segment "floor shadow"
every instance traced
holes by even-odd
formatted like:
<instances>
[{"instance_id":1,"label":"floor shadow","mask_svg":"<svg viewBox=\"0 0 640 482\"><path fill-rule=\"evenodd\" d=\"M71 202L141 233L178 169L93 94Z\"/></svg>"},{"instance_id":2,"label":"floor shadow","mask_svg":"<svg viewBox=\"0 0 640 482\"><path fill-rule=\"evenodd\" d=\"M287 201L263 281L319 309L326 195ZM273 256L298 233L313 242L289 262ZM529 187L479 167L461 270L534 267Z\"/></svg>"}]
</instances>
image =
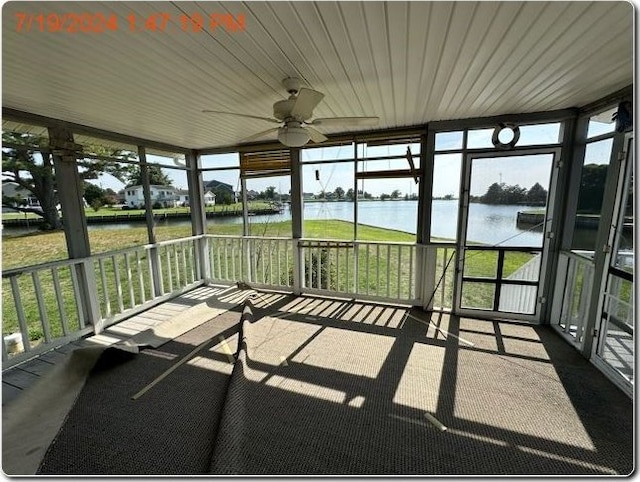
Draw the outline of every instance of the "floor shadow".
<instances>
[{"instance_id":1,"label":"floor shadow","mask_svg":"<svg viewBox=\"0 0 640 482\"><path fill-rule=\"evenodd\" d=\"M549 329L469 320L384 305L271 293L247 294L250 308L235 309L158 348L94 374L88 381L40 469L43 474L314 474L535 475L627 474L633 469L632 403ZM168 371L172 372L136 401L131 396ZM205 340L209 340L189 363L181 361ZM231 358L220 340L228 340L236 355Z\"/></svg>"}]
</instances>

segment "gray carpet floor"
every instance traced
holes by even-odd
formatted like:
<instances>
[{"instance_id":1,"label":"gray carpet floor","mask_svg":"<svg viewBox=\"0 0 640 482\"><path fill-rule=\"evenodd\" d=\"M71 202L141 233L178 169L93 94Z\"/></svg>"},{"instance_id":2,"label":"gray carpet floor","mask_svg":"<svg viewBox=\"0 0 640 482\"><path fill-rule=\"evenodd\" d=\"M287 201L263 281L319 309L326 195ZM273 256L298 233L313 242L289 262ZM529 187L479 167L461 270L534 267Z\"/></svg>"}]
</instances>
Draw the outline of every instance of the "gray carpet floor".
<instances>
[{"instance_id":1,"label":"gray carpet floor","mask_svg":"<svg viewBox=\"0 0 640 482\"><path fill-rule=\"evenodd\" d=\"M132 359L96 367L40 467L41 474L282 474L587 475L629 474L633 469L633 403L549 328L465 319L367 304L281 296L244 310L244 314L229 312L155 350L146 350ZM135 401L130 397L208 338L214 341L189 363L184 364ZM229 357L229 346L236 352L237 362ZM228 344L220 345L220 334L230 339Z\"/></svg>"}]
</instances>

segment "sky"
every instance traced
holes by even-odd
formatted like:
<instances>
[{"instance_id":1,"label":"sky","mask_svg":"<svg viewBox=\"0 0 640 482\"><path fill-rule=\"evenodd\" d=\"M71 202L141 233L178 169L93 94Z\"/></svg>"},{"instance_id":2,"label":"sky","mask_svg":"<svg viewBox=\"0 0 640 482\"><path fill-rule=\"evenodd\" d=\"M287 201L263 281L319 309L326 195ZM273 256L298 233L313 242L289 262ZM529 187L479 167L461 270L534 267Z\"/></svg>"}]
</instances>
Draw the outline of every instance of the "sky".
<instances>
[{"instance_id":1,"label":"sky","mask_svg":"<svg viewBox=\"0 0 640 482\"><path fill-rule=\"evenodd\" d=\"M494 153L490 158L479 158L472 161L471 195L482 195L495 182L521 186L528 189L537 182L548 190L552 163L552 155L507 156ZM315 147L302 150L303 191L312 193L331 192L340 186L346 191L354 186L354 166L352 162L330 163L325 161L340 159L352 159L354 155L353 144L336 147ZM459 196L462 162L462 153L453 151L462 147L462 131L449 133L439 133L436 137L436 152L434 163L433 197ZM418 186L412 178L396 179L368 179L359 181L358 188L377 196L399 190L402 196L418 193ZM537 145L558 142L560 124L545 124L536 126L521 126L518 145ZM248 189L260 192L271 186L276 187L276 192L289 193L291 184L288 176L252 179L247 180ZM369 146L359 145L358 157L405 156L407 144L387 146ZM612 139L588 144L585 163L608 163ZM358 170L367 171L409 168L408 162L403 158L395 160L373 161L359 161ZM202 168L238 166L238 153L202 156ZM205 171L203 177L205 181L214 179L232 185L236 191L240 189L238 168L224 171ZM469 130L467 143L470 148L491 148L492 129ZM187 189L186 171L162 168L172 180L175 187ZM104 189L108 187L117 191L125 185L107 174L92 182ZM588 136L594 136L611 131L611 123L591 121ZM156 156L147 154L148 162L174 165L172 158ZM411 151L416 157L419 153L419 144L410 144ZM419 157L413 160L419 168Z\"/></svg>"}]
</instances>

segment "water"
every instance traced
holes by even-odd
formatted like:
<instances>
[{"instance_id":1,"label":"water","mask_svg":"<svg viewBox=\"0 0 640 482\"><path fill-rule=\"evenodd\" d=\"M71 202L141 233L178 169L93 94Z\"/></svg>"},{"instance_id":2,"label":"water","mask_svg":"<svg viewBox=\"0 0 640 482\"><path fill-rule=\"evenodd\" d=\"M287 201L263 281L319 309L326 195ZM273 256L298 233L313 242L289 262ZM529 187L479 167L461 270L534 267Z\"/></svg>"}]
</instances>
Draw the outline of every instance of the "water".
<instances>
[{"instance_id":1,"label":"water","mask_svg":"<svg viewBox=\"0 0 640 482\"><path fill-rule=\"evenodd\" d=\"M496 244L512 238L503 244L509 246L541 246L543 234L539 231L528 231L520 229L516 226L517 212L528 208L521 206L496 206L472 203L470 208L469 227L469 239L480 243ZM417 215L418 205L417 201L367 201L358 203L358 223L398 230L413 234L417 233ZM432 214L432 237L451 239L456 238L458 208L458 200L434 200ZM304 204L304 217L308 220L336 219L350 221L354 219L354 203L346 202L312 202ZM287 221L291 220L290 208L287 205L281 214L250 216L250 223L256 223ZM104 229L126 229L145 226L144 221L138 222L103 224L88 224L88 230ZM220 217L206 219L209 224L242 224L242 217ZM190 225L189 219L169 219L160 221L159 225L168 224L175 226ZM4 228L4 234L18 235L34 230L25 228Z\"/></svg>"}]
</instances>

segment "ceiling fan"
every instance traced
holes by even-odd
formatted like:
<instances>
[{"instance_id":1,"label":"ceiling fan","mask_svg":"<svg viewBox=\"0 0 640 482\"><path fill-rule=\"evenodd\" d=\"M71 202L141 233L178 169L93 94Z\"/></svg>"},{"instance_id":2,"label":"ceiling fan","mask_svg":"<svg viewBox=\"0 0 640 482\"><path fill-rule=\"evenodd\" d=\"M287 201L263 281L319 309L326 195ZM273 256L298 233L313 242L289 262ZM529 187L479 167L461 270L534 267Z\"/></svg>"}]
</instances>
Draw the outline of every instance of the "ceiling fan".
<instances>
[{"instance_id":1,"label":"ceiling fan","mask_svg":"<svg viewBox=\"0 0 640 482\"><path fill-rule=\"evenodd\" d=\"M273 106L273 118L231 112L211 110L202 110L206 113L223 114L261 120L282 125L258 133L243 139L239 142L248 142L268 135L277 132L278 140L287 147L300 147L306 144L311 140L315 143L320 143L326 141L327 137L315 128L315 126L354 125L363 126L371 126L376 125L379 119L378 117L349 117L317 118L310 121L314 109L324 97L323 93L307 88L301 87L301 81L296 78L286 78L281 82L290 95L288 99L275 102Z\"/></svg>"}]
</instances>

